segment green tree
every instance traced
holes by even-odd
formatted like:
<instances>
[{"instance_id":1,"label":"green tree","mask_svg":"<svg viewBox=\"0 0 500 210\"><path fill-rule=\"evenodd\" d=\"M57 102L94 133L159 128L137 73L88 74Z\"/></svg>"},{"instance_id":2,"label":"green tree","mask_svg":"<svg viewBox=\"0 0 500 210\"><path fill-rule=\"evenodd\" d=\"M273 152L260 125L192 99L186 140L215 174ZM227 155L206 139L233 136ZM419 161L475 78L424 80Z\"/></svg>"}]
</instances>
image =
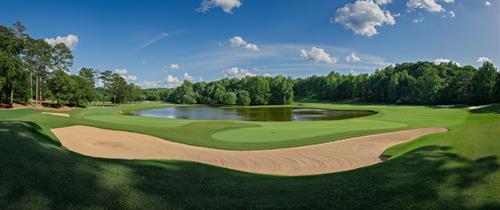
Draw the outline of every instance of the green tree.
<instances>
[{"instance_id":1,"label":"green tree","mask_svg":"<svg viewBox=\"0 0 500 210\"><path fill-rule=\"evenodd\" d=\"M22 66L22 62L20 56L22 49L22 45L21 40L16 37L14 30L8 28L0 25L0 73L3 87L1 88L6 96L8 96L10 105L14 102L14 96L15 92L21 92L17 89L25 89L25 73Z\"/></svg>"},{"instance_id":2,"label":"green tree","mask_svg":"<svg viewBox=\"0 0 500 210\"><path fill-rule=\"evenodd\" d=\"M246 85L245 90L249 92L251 100L251 104L254 105L267 105L269 102L270 93L270 89L269 82L263 77L255 76L257 77L249 77L245 78L247 81Z\"/></svg>"},{"instance_id":3,"label":"green tree","mask_svg":"<svg viewBox=\"0 0 500 210\"><path fill-rule=\"evenodd\" d=\"M172 98L171 100L176 103L183 104L196 104L196 94L193 90L191 82L185 80L181 86L177 87L171 96Z\"/></svg>"},{"instance_id":4,"label":"green tree","mask_svg":"<svg viewBox=\"0 0 500 210\"><path fill-rule=\"evenodd\" d=\"M237 97L235 93L233 92L226 92L225 95L223 104L226 105L235 105L237 100Z\"/></svg>"},{"instance_id":5,"label":"green tree","mask_svg":"<svg viewBox=\"0 0 500 210\"><path fill-rule=\"evenodd\" d=\"M96 75L97 71L91 68L81 68L79 71L79 76L87 80L91 85L93 88L95 85Z\"/></svg>"},{"instance_id":6,"label":"green tree","mask_svg":"<svg viewBox=\"0 0 500 210\"><path fill-rule=\"evenodd\" d=\"M474 104L480 104L489 103L499 99L495 99L495 88L497 80L497 73L496 69L492 63L486 62L478 69L473 80L474 98Z\"/></svg>"},{"instance_id":7,"label":"green tree","mask_svg":"<svg viewBox=\"0 0 500 210\"><path fill-rule=\"evenodd\" d=\"M239 105L247 106L250 105L251 101L250 94L247 92L249 91L241 90L237 92L237 102L235 102Z\"/></svg>"},{"instance_id":8,"label":"green tree","mask_svg":"<svg viewBox=\"0 0 500 210\"><path fill-rule=\"evenodd\" d=\"M53 47L52 54L52 70L57 70L62 71L69 72L69 68L73 65L73 56L71 51L66 45L62 43L58 43Z\"/></svg>"}]
</instances>

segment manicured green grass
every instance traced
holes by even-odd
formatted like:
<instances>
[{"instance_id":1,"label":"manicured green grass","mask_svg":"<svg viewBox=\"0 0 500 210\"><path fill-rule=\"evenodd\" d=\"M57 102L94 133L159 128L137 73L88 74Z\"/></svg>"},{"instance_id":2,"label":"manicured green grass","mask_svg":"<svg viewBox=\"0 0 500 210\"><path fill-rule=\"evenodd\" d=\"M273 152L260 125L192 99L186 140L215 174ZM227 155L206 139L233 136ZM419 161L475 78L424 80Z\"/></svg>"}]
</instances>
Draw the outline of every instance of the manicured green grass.
<instances>
[{"instance_id":1,"label":"manicured green grass","mask_svg":"<svg viewBox=\"0 0 500 210\"><path fill-rule=\"evenodd\" d=\"M437 109L421 107L358 106L379 111L378 115L360 119L368 119L408 124L408 127L445 126L451 130L447 133L430 135L411 142L393 147L385 151L394 157L383 163L351 171L316 176L294 177L285 177L249 174L200 164L177 161L132 161L99 159L82 156L61 148L58 142L48 130L52 127L60 127L75 124L96 124L101 127L129 128L130 124L115 124L85 119L77 116L70 118L42 115L33 110L0 111L0 209L256 209L460 209L500 209L500 125L499 106L480 113L469 113L464 109ZM218 122L216 128L207 128L211 123L199 122L179 126L185 129L222 129L226 126L233 126L233 122ZM341 108L353 107L322 104L317 106ZM205 137L211 133L203 130Z\"/></svg>"},{"instance_id":2,"label":"manicured green grass","mask_svg":"<svg viewBox=\"0 0 500 210\"><path fill-rule=\"evenodd\" d=\"M355 110L375 110L378 114L370 116L345 120L331 121L272 122L213 121L200 121L131 116L120 114L138 110L162 107L173 105L153 103L148 103L108 108L93 108L71 112L72 123L88 125L110 129L129 131L151 135L172 141L198 146L235 150L247 150L270 149L290 147L321 143L350 137L399 130L423 127L448 127L464 121L468 113L465 108L455 109L441 109L413 106L378 106L356 105L306 104L297 104L292 106L302 106L332 109Z\"/></svg>"}]
</instances>

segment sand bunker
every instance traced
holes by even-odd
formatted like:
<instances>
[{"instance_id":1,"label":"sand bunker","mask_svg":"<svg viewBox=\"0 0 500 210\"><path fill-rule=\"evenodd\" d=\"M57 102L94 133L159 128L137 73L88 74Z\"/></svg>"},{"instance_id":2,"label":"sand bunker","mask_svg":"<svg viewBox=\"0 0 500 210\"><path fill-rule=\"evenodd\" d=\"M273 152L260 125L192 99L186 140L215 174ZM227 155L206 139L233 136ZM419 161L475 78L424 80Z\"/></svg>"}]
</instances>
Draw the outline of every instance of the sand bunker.
<instances>
[{"instance_id":1,"label":"sand bunker","mask_svg":"<svg viewBox=\"0 0 500 210\"><path fill-rule=\"evenodd\" d=\"M310 175L343 171L362 167L381 162L379 156L388 147L415 139L428 134L446 132L446 128L426 128L357 137L320 144L290 148L267 150L243 151L234 151L206 148L188 145L167 141L156 137L128 132L109 130L84 126L71 126L71 127L52 129L53 132L67 149L88 156L106 158L129 159L148 159L181 160L197 162L243 171L257 173L294 176L299 175Z\"/></svg>"},{"instance_id":2,"label":"sand bunker","mask_svg":"<svg viewBox=\"0 0 500 210\"><path fill-rule=\"evenodd\" d=\"M65 117L69 117L71 116L67 113L62 113L46 112L42 112L41 114L51 115L56 116Z\"/></svg>"}]
</instances>

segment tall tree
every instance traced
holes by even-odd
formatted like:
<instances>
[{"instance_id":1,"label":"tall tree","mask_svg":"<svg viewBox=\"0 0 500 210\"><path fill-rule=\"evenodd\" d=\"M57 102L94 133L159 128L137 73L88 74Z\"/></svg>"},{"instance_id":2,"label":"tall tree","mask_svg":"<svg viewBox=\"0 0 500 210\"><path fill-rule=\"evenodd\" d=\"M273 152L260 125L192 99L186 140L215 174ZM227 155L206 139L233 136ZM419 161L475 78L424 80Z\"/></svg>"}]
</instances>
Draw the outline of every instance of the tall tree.
<instances>
[{"instance_id":1,"label":"tall tree","mask_svg":"<svg viewBox=\"0 0 500 210\"><path fill-rule=\"evenodd\" d=\"M66 72L69 72L69 68L73 65L73 56L71 50L63 43L58 43L53 47L52 56L52 70L58 70Z\"/></svg>"},{"instance_id":2,"label":"tall tree","mask_svg":"<svg viewBox=\"0 0 500 210\"><path fill-rule=\"evenodd\" d=\"M30 74L30 78L35 77L35 100L40 101L42 98L42 88L44 79L49 72L49 70L52 66L52 47L46 42L42 39L36 40L30 38L26 40L25 53L24 59L26 67L29 69Z\"/></svg>"},{"instance_id":3,"label":"tall tree","mask_svg":"<svg viewBox=\"0 0 500 210\"><path fill-rule=\"evenodd\" d=\"M97 71L91 68L81 68L79 71L79 76L87 80L91 85L93 88L95 85L96 76Z\"/></svg>"},{"instance_id":4,"label":"tall tree","mask_svg":"<svg viewBox=\"0 0 500 210\"><path fill-rule=\"evenodd\" d=\"M495 88L497 80L497 73L496 69L493 64L489 62L485 62L478 70L473 80L474 98L474 103L478 104L494 102L495 98Z\"/></svg>"},{"instance_id":5,"label":"tall tree","mask_svg":"<svg viewBox=\"0 0 500 210\"><path fill-rule=\"evenodd\" d=\"M0 75L2 75L3 90L9 98L9 102L11 105L14 101L14 94L17 88L24 88L23 82L25 78L24 78L24 72L22 66L22 62L20 58L20 54L22 50L22 44L20 40L15 34L15 31L4 26L0 26Z\"/></svg>"}]
</instances>

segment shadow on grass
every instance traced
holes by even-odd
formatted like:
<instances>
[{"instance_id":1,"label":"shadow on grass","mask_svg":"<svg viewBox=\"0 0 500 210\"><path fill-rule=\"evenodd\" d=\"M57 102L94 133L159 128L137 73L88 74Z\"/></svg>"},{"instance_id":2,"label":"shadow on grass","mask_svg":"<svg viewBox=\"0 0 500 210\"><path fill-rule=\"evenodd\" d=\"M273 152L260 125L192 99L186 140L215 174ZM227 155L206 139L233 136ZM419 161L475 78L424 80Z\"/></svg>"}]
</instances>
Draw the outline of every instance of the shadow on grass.
<instances>
[{"instance_id":1,"label":"shadow on grass","mask_svg":"<svg viewBox=\"0 0 500 210\"><path fill-rule=\"evenodd\" d=\"M489 156L471 160L452 152L449 147L431 146L423 147L412 151L403 156L369 167L347 172L307 177L281 177L250 174L193 163L177 161L129 161L88 158L62 149L53 144L53 140L37 131L37 125L25 122L0 122L0 209L178 209L363 209L459 209L500 208L498 201L485 202L479 203L467 197L463 192L470 191L480 197L484 192L480 189L487 177L497 172L500 167L496 156Z\"/></svg>"}]
</instances>

